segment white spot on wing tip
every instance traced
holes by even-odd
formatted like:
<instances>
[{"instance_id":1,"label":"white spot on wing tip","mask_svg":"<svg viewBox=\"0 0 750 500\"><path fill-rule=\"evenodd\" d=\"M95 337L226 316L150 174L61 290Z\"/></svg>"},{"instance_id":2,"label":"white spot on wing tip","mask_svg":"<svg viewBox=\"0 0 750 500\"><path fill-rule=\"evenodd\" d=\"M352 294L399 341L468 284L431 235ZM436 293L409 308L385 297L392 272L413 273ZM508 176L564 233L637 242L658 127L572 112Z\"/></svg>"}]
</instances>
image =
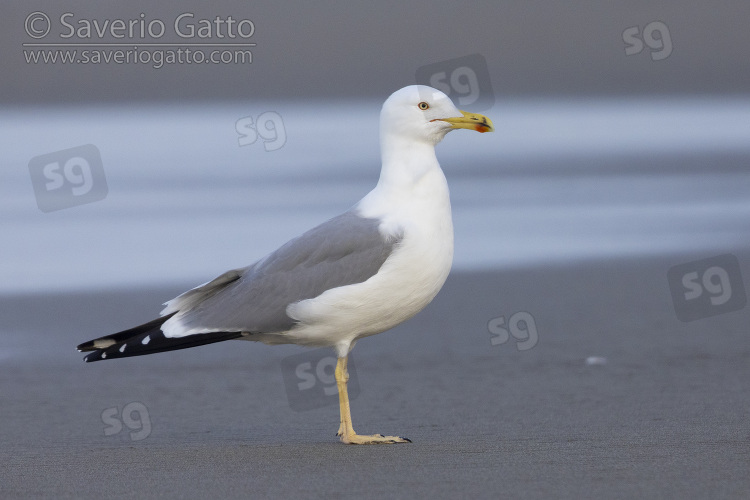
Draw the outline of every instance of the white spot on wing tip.
<instances>
[{"instance_id":1,"label":"white spot on wing tip","mask_svg":"<svg viewBox=\"0 0 750 500\"><path fill-rule=\"evenodd\" d=\"M119 350L119 352L123 353L126 347L126 344L123 344Z\"/></svg>"},{"instance_id":2,"label":"white spot on wing tip","mask_svg":"<svg viewBox=\"0 0 750 500\"><path fill-rule=\"evenodd\" d=\"M114 340L107 338L103 339L94 340L93 347L99 349L103 349L111 346L115 344Z\"/></svg>"},{"instance_id":3,"label":"white spot on wing tip","mask_svg":"<svg viewBox=\"0 0 750 500\"><path fill-rule=\"evenodd\" d=\"M142 344L145 345L149 343L150 341L150 335L148 335L142 340Z\"/></svg>"},{"instance_id":4,"label":"white spot on wing tip","mask_svg":"<svg viewBox=\"0 0 750 500\"><path fill-rule=\"evenodd\" d=\"M102 359L106 359L107 356L106 353L102 353Z\"/></svg>"}]
</instances>

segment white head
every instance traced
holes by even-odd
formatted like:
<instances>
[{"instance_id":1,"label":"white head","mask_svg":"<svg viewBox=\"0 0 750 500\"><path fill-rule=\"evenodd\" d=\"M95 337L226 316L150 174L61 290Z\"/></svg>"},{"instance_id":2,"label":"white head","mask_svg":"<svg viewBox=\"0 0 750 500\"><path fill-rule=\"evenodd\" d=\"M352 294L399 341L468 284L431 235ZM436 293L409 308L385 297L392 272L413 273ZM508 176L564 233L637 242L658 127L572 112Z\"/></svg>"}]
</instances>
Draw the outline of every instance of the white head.
<instances>
[{"instance_id":1,"label":"white head","mask_svg":"<svg viewBox=\"0 0 750 500\"><path fill-rule=\"evenodd\" d=\"M449 131L459 128L473 129L480 132L494 131L492 123L488 118L482 115L468 113L457 109L448 96L439 90L424 85L411 85L403 88L393 93L383 104L380 119L381 140L404 140L420 143L428 143L434 146L443 139Z\"/></svg>"}]
</instances>

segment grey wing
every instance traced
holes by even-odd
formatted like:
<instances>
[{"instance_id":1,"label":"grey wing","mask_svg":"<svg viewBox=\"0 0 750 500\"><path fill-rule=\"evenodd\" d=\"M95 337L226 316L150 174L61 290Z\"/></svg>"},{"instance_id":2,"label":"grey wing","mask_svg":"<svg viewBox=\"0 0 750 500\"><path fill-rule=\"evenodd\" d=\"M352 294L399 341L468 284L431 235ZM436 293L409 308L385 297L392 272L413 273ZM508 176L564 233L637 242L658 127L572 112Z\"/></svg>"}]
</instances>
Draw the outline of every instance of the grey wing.
<instances>
[{"instance_id":1,"label":"grey wing","mask_svg":"<svg viewBox=\"0 0 750 500\"><path fill-rule=\"evenodd\" d=\"M248 267L227 272L210 282L183 294L168 303L162 314L179 313L163 326L174 328L170 335L180 336L205 331L238 331L254 333L270 333L286 331L296 322L286 314L287 306L292 303L315 297L329 289L366 281L377 273L402 237L389 238L382 236L379 230L380 220L361 217L351 210L312 229L287 243L258 262Z\"/></svg>"}]
</instances>

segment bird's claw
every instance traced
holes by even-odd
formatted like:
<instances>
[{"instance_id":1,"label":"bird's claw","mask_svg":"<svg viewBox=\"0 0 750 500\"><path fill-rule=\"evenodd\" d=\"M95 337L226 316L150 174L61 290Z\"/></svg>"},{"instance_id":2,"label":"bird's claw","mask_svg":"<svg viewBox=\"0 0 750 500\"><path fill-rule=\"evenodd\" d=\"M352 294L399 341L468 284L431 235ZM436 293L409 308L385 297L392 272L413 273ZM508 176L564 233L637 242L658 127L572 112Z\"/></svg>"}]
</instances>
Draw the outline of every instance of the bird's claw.
<instances>
[{"instance_id":1,"label":"bird's claw","mask_svg":"<svg viewBox=\"0 0 750 500\"><path fill-rule=\"evenodd\" d=\"M387 436L382 434L366 435L360 435L353 433L348 435L342 434L337 434L341 437L341 441L346 444L386 444L409 443L413 442L410 439L397 436Z\"/></svg>"}]
</instances>

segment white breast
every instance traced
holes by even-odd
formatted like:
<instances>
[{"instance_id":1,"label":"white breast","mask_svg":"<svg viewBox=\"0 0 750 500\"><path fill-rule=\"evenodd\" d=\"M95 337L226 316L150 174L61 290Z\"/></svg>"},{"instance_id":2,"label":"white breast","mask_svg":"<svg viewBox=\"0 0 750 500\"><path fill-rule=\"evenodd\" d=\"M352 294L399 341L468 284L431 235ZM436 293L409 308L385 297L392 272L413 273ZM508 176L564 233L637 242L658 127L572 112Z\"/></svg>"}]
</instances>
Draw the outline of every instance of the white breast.
<instances>
[{"instance_id":1,"label":"white breast","mask_svg":"<svg viewBox=\"0 0 750 500\"><path fill-rule=\"evenodd\" d=\"M407 194L381 189L380 184L356 206L363 217L382 219L380 230L385 235L403 234L402 239L376 275L364 282L329 290L317 297L289 305L287 314L301 323L284 335L302 344L336 346L339 351L346 350L359 338L385 331L415 315L435 297L449 274L453 256L453 231L448 186L442 171L438 168L425 175Z\"/></svg>"}]
</instances>

